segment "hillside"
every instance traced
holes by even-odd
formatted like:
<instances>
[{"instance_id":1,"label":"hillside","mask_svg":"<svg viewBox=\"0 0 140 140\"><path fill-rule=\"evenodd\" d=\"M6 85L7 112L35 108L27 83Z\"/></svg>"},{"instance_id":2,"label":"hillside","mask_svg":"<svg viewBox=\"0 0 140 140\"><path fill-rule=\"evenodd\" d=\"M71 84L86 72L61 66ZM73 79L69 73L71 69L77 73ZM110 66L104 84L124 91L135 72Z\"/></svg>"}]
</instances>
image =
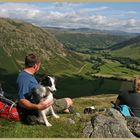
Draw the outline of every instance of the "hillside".
<instances>
[{"instance_id":1,"label":"hillside","mask_svg":"<svg viewBox=\"0 0 140 140\"><path fill-rule=\"evenodd\" d=\"M69 97L73 99L74 104L73 106L76 113L72 114L61 114L59 119L55 119L52 117L47 117L53 126L50 128L48 128L44 125L35 125L33 126L25 125L19 122L9 121L0 118L0 137L3 138L7 137L8 138L14 137L23 138L36 138L40 137L45 138L79 138L83 137L82 132L85 125L88 120L89 122L90 115L83 114L84 108L90 106L95 106L95 108L109 108L112 106L110 102L115 101L118 94L121 90L132 90L133 83L132 78L138 75L140 75L140 71L135 70L124 67L124 65L117 61L111 60L111 55L104 51L98 51L93 54L76 53L69 51L64 48L63 44L59 42L49 29L43 29L35 26L31 24L20 21L15 21L13 20L0 18L0 82L2 82L3 89L9 93L16 96L17 93L15 89L16 88L15 83L16 79L19 69L23 68L25 54L32 51L37 53L42 59L42 66L39 74L45 73L55 75L57 79L56 84L57 91L54 96L56 98L60 98ZM130 38L130 36L119 36L103 33L85 33L86 28L82 33L76 30L77 31L64 32L63 37L67 37L71 42L71 46L73 47L74 44L80 44L80 48L72 48L74 49L85 51L86 49L91 51L96 49L93 47L97 47L96 50L101 49L117 42ZM93 45L94 46L90 46L92 41ZM109 58L105 58L105 56L109 56ZM126 52L122 55L125 56ZM120 49L112 51L114 52ZM74 119L75 123L72 123Z\"/></svg>"},{"instance_id":2,"label":"hillside","mask_svg":"<svg viewBox=\"0 0 140 140\"><path fill-rule=\"evenodd\" d=\"M115 44L114 47L113 45L111 49L112 53L113 56L126 57L128 57L135 60L140 59L140 54L139 56L140 52L140 36L133 38L126 41L124 41L118 44Z\"/></svg>"},{"instance_id":3,"label":"hillside","mask_svg":"<svg viewBox=\"0 0 140 140\"><path fill-rule=\"evenodd\" d=\"M107 31L94 30L90 29L71 29L47 28L59 41L63 43L65 47L71 50L77 51L80 52L94 52L96 50L100 50L108 48L113 45L117 43L121 42L130 38L135 35L127 34L127 32L124 36L124 33L120 32L120 35L119 32L115 33Z\"/></svg>"},{"instance_id":4,"label":"hillside","mask_svg":"<svg viewBox=\"0 0 140 140\"><path fill-rule=\"evenodd\" d=\"M15 81L16 76L19 70L23 68L24 60L25 55L30 52L34 52L40 56L42 60L42 66L40 72L40 73L44 73L51 74L55 75L63 73L68 73L72 71L76 71L79 69L77 68L81 66L81 58L77 55L71 52L69 52L63 48L63 44L58 41L45 29L45 30L41 28L35 26L31 24L20 21L15 21L10 19L0 18L0 81L8 85L8 84L13 85L13 81ZM13 92L14 90L10 91Z\"/></svg>"}]
</instances>

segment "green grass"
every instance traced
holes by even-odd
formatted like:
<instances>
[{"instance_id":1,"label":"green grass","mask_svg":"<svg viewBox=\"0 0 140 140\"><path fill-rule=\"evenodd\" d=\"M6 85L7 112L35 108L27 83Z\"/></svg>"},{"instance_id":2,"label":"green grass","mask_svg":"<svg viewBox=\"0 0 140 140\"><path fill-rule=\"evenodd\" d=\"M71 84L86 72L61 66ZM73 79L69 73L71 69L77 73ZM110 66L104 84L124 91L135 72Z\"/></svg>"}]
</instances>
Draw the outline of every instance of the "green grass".
<instances>
[{"instance_id":1,"label":"green grass","mask_svg":"<svg viewBox=\"0 0 140 140\"><path fill-rule=\"evenodd\" d=\"M86 107L93 105L95 105L96 108L107 107L111 107L110 101L114 100L116 99L116 95L115 95L109 94L111 95L99 95L95 97L93 96L77 98L74 99L74 104L75 110L81 114L81 117L77 117L73 114L61 114L59 119L55 119L51 117L48 118L49 121L53 126L49 128L44 125L36 125L32 126L21 124L20 122L8 121L1 118L0 121L0 138L81 138L83 137L82 132L85 122L89 121L90 119L90 115L84 115L83 113L83 109ZM72 118L75 122L75 124L70 124L68 120L68 119Z\"/></svg>"},{"instance_id":2,"label":"green grass","mask_svg":"<svg viewBox=\"0 0 140 140\"><path fill-rule=\"evenodd\" d=\"M46 127L45 125L41 125L31 126L22 124L19 122L11 122L1 119L1 126L0 131L1 129L0 136L2 138L44 138L53 137L57 138L62 137L60 138L76 137L81 137L80 133L78 133L79 126L77 124L75 125L71 125L71 123L68 127L67 123L68 119L68 115L61 115L61 118L59 120L51 119L53 118L48 118L49 122L51 122L53 126L50 128Z\"/></svg>"},{"instance_id":3,"label":"green grass","mask_svg":"<svg viewBox=\"0 0 140 140\"><path fill-rule=\"evenodd\" d=\"M63 81L58 82L57 87L58 90L55 96L59 98L61 97L62 98L67 96L72 98L83 97L93 96L107 94L118 94L120 90L132 89L132 82L126 81L113 80L105 78L103 79L104 78L91 79L87 79L87 77L83 78L84 77L67 77L62 80Z\"/></svg>"},{"instance_id":4,"label":"green grass","mask_svg":"<svg viewBox=\"0 0 140 140\"><path fill-rule=\"evenodd\" d=\"M112 51L112 55L115 56L122 57L122 56L130 58L135 60L140 59L140 54L139 56L140 52L140 45L131 45L133 46L128 46L115 51Z\"/></svg>"},{"instance_id":5,"label":"green grass","mask_svg":"<svg viewBox=\"0 0 140 140\"><path fill-rule=\"evenodd\" d=\"M123 65L116 61L106 60L106 63L102 66L100 67L101 69L99 73L102 75L108 75L116 77L117 77L132 78L136 76L140 75L140 72L138 71L133 70L123 67Z\"/></svg>"},{"instance_id":6,"label":"green grass","mask_svg":"<svg viewBox=\"0 0 140 140\"><path fill-rule=\"evenodd\" d=\"M78 76L74 76L72 77L65 77L62 81L58 82L58 93L55 95L58 97L63 97L67 96L72 98L86 96L91 96L95 93L94 92L98 86L100 81L101 80L92 79L94 80L92 80Z\"/></svg>"}]
</instances>

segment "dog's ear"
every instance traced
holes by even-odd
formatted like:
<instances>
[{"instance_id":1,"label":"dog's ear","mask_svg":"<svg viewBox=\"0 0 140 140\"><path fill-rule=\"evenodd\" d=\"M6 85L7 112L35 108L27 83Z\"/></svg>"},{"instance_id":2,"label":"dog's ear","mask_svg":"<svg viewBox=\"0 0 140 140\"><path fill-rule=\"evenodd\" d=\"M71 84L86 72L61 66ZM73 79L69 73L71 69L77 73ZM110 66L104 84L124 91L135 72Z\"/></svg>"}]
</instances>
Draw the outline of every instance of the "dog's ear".
<instances>
[{"instance_id":1,"label":"dog's ear","mask_svg":"<svg viewBox=\"0 0 140 140\"><path fill-rule=\"evenodd\" d=\"M40 82L43 81L45 81L49 78L47 77L49 76L46 75L42 76Z\"/></svg>"},{"instance_id":2,"label":"dog's ear","mask_svg":"<svg viewBox=\"0 0 140 140\"><path fill-rule=\"evenodd\" d=\"M47 76L53 79L54 81L55 83L56 81L56 77L52 76Z\"/></svg>"},{"instance_id":3,"label":"dog's ear","mask_svg":"<svg viewBox=\"0 0 140 140\"><path fill-rule=\"evenodd\" d=\"M39 84L42 80L44 80L46 79L44 78L48 76L43 74L37 74L39 75L35 75L35 77Z\"/></svg>"}]
</instances>

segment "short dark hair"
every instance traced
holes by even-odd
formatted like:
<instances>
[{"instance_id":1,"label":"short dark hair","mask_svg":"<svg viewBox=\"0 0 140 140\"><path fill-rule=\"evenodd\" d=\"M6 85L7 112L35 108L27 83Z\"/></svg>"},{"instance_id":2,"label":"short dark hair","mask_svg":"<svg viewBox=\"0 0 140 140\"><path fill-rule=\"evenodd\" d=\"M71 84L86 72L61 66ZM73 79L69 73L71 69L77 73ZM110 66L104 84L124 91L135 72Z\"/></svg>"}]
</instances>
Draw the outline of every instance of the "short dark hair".
<instances>
[{"instance_id":1,"label":"short dark hair","mask_svg":"<svg viewBox=\"0 0 140 140\"><path fill-rule=\"evenodd\" d=\"M31 67L35 65L36 64L40 63L40 60L38 56L32 53L31 53L27 55L26 54L25 61L25 67Z\"/></svg>"}]
</instances>

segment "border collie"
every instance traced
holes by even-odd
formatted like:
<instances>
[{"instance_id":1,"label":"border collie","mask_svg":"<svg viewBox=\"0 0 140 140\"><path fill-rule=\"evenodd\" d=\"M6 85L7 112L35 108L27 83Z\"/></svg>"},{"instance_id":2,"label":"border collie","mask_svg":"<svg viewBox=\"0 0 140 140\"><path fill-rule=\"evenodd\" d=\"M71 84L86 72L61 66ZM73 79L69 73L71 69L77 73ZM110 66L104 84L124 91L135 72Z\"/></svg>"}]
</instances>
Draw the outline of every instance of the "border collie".
<instances>
[{"instance_id":1,"label":"border collie","mask_svg":"<svg viewBox=\"0 0 140 140\"><path fill-rule=\"evenodd\" d=\"M34 89L33 94L34 101L37 103L41 101L42 99L44 102L45 98L46 100L48 99L53 100L53 92L56 91L55 83L55 79L54 78L49 76L45 76L39 83L37 87ZM43 110L39 110L39 118L43 118L44 121L46 126L48 126L46 127L53 126L48 122L46 114L47 116L48 112L52 112L51 113L55 118L59 118L59 116L55 114L55 113L52 106L49 107Z\"/></svg>"}]
</instances>

